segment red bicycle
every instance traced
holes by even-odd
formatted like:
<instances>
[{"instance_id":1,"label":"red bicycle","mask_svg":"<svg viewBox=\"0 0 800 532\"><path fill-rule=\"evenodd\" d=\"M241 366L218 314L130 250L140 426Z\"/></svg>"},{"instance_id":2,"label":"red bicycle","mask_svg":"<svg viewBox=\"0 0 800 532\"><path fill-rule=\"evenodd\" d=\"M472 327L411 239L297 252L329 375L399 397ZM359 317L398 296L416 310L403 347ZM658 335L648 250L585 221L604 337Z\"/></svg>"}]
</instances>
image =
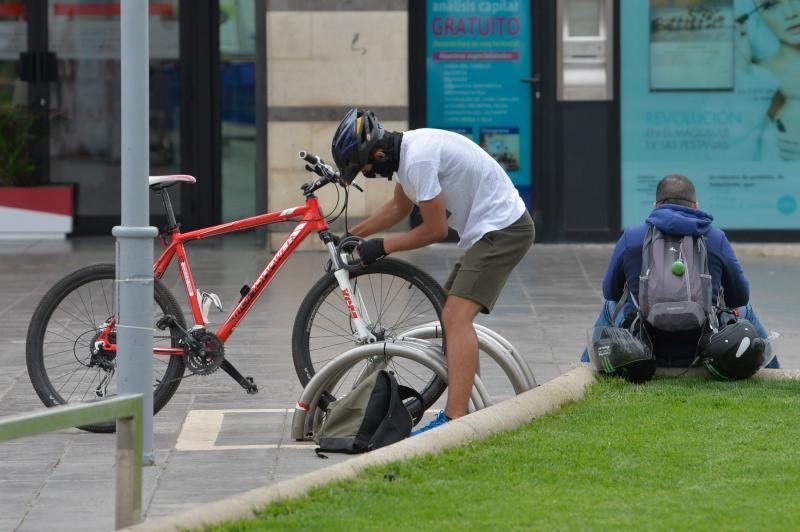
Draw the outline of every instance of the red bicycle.
<instances>
[{"instance_id":1,"label":"red bicycle","mask_svg":"<svg viewBox=\"0 0 800 532\"><path fill-rule=\"evenodd\" d=\"M181 175L150 177L150 188L160 195L168 219L159 237L165 249L154 265L154 322L153 376L154 412L161 410L175 393L182 379L192 375L208 375L221 368L249 393L258 393L257 383L237 371L225 351L225 343L288 258L311 233L316 231L329 253L327 272L311 289L299 307L294 324L291 353L298 378L304 386L320 367L337 355L357 345L390 340L422 324L440 320L445 294L440 285L423 271L406 262L388 258L364 267L353 253L360 239L349 237L339 240L329 230L329 222L347 212L349 190L336 171L316 156L301 151L307 169L320 177L301 186L306 204L202 229L182 233L176 220L167 189L178 183L195 183L193 176ZM116 395L116 328L115 265L97 264L78 269L57 282L42 299L32 317L27 336L26 351L27 369L37 394L46 406L101 400ZM296 221L296 226L251 285L242 286L238 302L216 332L208 329L208 313L213 306L223 310L219 296L199 290L194 281L184 244L191 241L285 221ZM420 413L440 396L446 385L427 368L396 360L385 361L400 379L420 392L424 402L408 405L413 412ZM179 303L161 280L171 262L176 256L181 283L185 289L193 323L189 326ZM329 216L324 215L314 192L329 184L341 185L346 194L340 211L337 204ZM343 376L338 386L352 386L364 368L353 368L351 377ZM94 432L113 432L114 422L81 427Z\"/></svg>"}]
</instances>

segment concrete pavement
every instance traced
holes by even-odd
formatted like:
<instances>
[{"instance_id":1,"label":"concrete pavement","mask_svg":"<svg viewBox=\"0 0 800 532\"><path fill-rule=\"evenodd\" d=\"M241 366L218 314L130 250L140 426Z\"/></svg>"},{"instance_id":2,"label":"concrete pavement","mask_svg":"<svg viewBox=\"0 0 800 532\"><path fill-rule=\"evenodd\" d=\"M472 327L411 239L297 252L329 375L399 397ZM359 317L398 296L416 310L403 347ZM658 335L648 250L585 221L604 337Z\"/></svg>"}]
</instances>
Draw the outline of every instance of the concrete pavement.
<instances>
[{"instance_id":1,"label":"concrete pavement","mask_svg":"<svg viewBox=\"0 0 800 532\"><path fill-rule=\"evenodd\" d=\"M290 440L291 409L301 390L291 363L291 328L296 310L307 289L320 277L324 255L316 252L295 253L226 346L226 353L245 375L253 375L262 393L249 397L224 373L186 379L168 406L154 419L155 466L145 468L144 507L146 518L170 514L325 467L347 457L316 458L311 446ZM608 245L536 245L511 277L494 313L478 320L508 338L525 357L541 384L569 370L577 358L601 301L600 284L612 246ZM68 430L0 445L0 530L108 530L113 528L114 468L115 437ZM0 375L0 416L42 408L29 382L25 365L25 336L30 315L43 294L59 277L87 263L113 262L114 243L110 238L84 239L61 242L0 242L0 340L0 361L5 369ZM759 256L759 249L742 249L742 262L753 287L753 302L766 326L785 334L780 354L784 367L800 368L800 353L787 350L800 340L800 327L793 311L800 292L797 282L800 264L788 254ZM257 275L270 255L246 235L190 244L188 251L197 286L219 294L229 306L238 298L238 289ZM442 283L460 252L452 245L439 245L398 257L412 260ZM510 385L489 359L481 361L483 377L495 402L511 395ZM172 274L168 286L182 299L178 279Z\"/></svg>"}]
</instances>

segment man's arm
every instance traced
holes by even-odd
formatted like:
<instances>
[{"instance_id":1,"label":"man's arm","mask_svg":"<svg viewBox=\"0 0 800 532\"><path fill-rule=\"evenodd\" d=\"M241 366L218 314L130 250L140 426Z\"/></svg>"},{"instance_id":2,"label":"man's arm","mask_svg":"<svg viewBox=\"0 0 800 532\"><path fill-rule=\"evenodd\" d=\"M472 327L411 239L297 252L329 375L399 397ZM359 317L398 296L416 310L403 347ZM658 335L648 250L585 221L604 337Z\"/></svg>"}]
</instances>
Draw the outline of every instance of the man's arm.
<instances>
[{"instance_id":1,"label":"man's arm","mask_svg":"<svg viewBox=\"0 0 800 532\"><path fill-rule=\"evenodd\" d=\"M611 301L619 301L623 291L626 281L623 264L624 252L627 246L626 235L627 234L623 233L616 245L608 266L603 283L603 294L605 299Z\"/></svg>"},{"instance_id":2,"label":"man's arm","mask_svg":"<svg viewBox=\"0 0 800 532\"><path fill-rule=\"evenodd\" d=\"M746 278L742 268L727 238L723 236L720 247L720 254L722 258L722 269L721 284L724 289L724 297L726 306L734 308L745 306L749 301L749 283Z\"/></svg>"},{"instance_id":3,"label":"man's arm","mask_svg":"<svg viewBox=\"0 0 800 532\"><path fill-rule=\"evenodd\" d=\"M448 234L447 216L443 194L439 193L434 199L419 202L419 206L422 222L412 230L395 237L384 239L384 248L387 254L395 252L416 249L444 240Z\"/></svg>"},{"instance_id":4,"label":"man's arm","mask_svg":"<svg viewBox=\"0 0 800 532\"><path fill-rule=\"evenodd\" d=\"M413 204L403 191L400 185L396 183L392 199L390 200L375 213L354 227L350 232L354 235L364 238L392 227L409 216L413 208Z\"/></svg>"}]
</instances>

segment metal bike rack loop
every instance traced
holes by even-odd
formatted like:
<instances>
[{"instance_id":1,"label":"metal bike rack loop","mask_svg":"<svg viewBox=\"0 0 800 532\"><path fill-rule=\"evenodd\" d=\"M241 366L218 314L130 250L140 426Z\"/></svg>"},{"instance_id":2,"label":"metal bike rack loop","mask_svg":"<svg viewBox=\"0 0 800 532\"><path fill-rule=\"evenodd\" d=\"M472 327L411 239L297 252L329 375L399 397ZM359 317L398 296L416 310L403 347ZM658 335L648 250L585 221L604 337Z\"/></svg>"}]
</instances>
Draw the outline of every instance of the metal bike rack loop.
<instances>
[{"instance_id":1,"label":"metal bike rack loop","mask_svg":"<svg viewBox=\"0 0 800 532\"><path fill-rule=\"evenodd\" d=\"M473 324L477 334L478 333L482 333L490 337L502 345L508 352L515 361L524 374L529 385L529 389L538 386L534 375L530 367L514 346L504 337L495 331L479 324Z\"/></svg>"},{"instance_id":2,"label":"metal bike rack loop","mask_svg":"<svg viewBox=\"0 0 800 532\"><path fill-rule=\"evenodd\" d=\"M530 368L512 344L499 334L481 325L474 325L478 341L479 349L488 354L501 368L509 379L516 394L523 392L538 386ZM438 338L442 337L442 326L437 322L432 322L407 331L401 335L403 339L416 338L421 339Z\"/></svg>"},{"instance_id":3,"label":"metal bike rack loop","mask_svg":"<svg viewBox=\"0 0 800 532\"><path fill-rule=\"evenodd\" d=\"M296 405L292 421L291 437L296 440L305 440L313 432L315 421L319 419L317 415L317 406L323 393L330 390L346 372L358 363L371 358L375 358L375 369L388 364L390 359L395 357L407 359L418 363L430 369L440 378L447 382L447 372L444 357L439 346L421 339L411 338L403 340L394 340L359 346L353 348L337 356L320 369L308 383ZM480 378L476 376L470 399L473 409L480 410L490 404L490 398Z\"/></svg>"}]
</instances>

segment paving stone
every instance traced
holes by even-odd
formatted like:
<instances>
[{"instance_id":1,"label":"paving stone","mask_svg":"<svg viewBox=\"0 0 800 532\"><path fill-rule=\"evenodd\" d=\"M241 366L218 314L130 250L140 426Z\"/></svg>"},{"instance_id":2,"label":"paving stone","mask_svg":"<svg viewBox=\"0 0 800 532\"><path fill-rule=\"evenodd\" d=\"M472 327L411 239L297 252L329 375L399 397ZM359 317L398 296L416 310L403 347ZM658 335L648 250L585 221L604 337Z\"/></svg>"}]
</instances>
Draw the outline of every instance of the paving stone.
<instances>
[{"instance_id":1,"label":"paving stone","mask_svg":"<svg viewBox=\"0 0 800 532\"><path fill-rule=\"evenodd\" d=\"M261 393L249 396L221 370L207 377L188 377L168 405L154 418L154 465L144 469L144 510L148 517L167 515L247 490L297 476L348 459L345 455L330 455L326 461L315 456L312 443L299 450L290 435L293 407L302 390L292 365L291 346L294 313L310 287L322 275L325 253L303 252L293 255L226 344L227 356L244 374L254 376ZM493 314L479 316L478 322L499 332L513 343L531 367L539 384L567 372L577 361L602 300L600 286L612 245L536 245L511 276ZM108 530L113 528L115 437L71 429L0 444L0 530ZM45 291L66 273L93 262L114 262L113 238L75 238L64 242L32 242L0 247L0 360L5 372L0 377L0 416L5 416L43 408L31 385L25 365L25 341L29 319ZM780 354L784 367L800 368L800 353L794 348L800 341L794 304L800 297L800 265L795 258L746 256L741 259L753 289L752 299L766 327L784 333ZM270 254L247 236L195 242L187 250L197 286L219 294L227 311L238 301L238 289L259 275ZM443 283L461 252L452 244L442 244L398 256L412 261ZM227 410L210 430L209 450L189 451L176 449L193 417L209 424L208 411ZM512 395L511 386L497 365L484 354L481 358L482 377L495 403ZM163 283L183 299L182 286L171 267ZM213 315L212 324L221 322L223 315ZM241 412L276 408L277 412ZM441 398L430 410L444 407ZM182 300L186 317L192 314Z\"/></svg>"}]
</instances>

